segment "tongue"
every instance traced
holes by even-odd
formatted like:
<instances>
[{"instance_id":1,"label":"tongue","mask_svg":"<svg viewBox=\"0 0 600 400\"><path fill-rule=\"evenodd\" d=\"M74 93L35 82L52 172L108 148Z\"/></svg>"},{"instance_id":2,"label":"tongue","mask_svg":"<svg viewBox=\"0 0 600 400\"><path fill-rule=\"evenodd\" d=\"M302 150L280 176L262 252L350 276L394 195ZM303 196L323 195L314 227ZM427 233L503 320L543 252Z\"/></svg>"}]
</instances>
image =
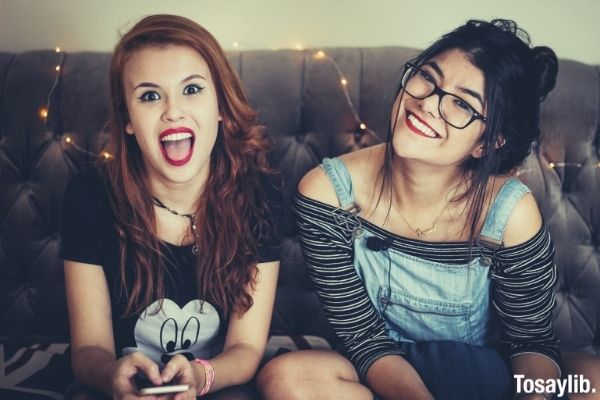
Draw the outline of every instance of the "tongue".
<instances>
[{"instance_id":1,"label":"tongue","mask_svg":"<svg viewBox=\"0 0 600 400\"><path fill-rule=\"evenodd\" d=\"M162 142L168 158L176 161L181 160L187 157L191 149L191 137L190 139L186 139L175 141L170 141Z\"/></svg>"}]
</instances>

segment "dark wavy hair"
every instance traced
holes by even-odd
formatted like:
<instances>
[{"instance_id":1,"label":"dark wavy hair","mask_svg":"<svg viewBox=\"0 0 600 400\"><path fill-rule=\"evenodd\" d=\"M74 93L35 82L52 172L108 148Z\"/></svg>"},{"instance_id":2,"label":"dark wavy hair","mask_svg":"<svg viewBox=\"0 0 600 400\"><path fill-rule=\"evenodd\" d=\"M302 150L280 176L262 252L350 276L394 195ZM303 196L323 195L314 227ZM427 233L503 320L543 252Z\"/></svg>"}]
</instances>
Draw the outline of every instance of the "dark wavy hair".
<instances>
[{"instance_id":1,"label":"dark wavy hair","mask_svg":"<svg viewBox=\"0 0 600 400\"><path fill-rule=\"evenodd\" d=\"M152 200L141 152L134 137L125 133L125 127L129 119L123 87L123 68L134 52L150 46L182 45L194 49L207 63L215 85L220 114L222 119L210 158L210 172L195 215L196 223L202 227L196 239L201 256L197 257L196 276L200 295L220 307L226 316L231 312L244 313L253 303L247 288L252 288L255 282L257 243L270 229L268 204L261 189L264 177L274 173L268 163L267 152L270 145L263 127L258 125L255 112L249 105L239 79L231 68L221 47L211 34L195 22L183 17L171 15L154 15L142 19L122 37L114 49L109 73L111 100L109 127L110 131L109 146L115 158L104 166L120 243L120 264L121 292L127 300L126 315L140 311L157 299L164 297L165 280L169 278L167 261L156 233L156 224Z\"/></svg>"},{"instance_id":2,"label":"dark wavy hair","mask_svg":"<svg viewBox=\"0 0 600 400\"><path fill-rule=\"evenodd\" d=\"M472 64L481 70L485 78L484 104L487 110L487 120L482 137L483 154L481 158L469 158L463 163L462 170L470 176L470 187L461 199L468 198L470 202L468 219L470 227L470 240L473 241L486 201L487 186L490 176L509 173L522 162L531 151L533 143L538 140L540 133L539 124L540 104L554 87L558 70L558 61L556 55L550 48L543 46L530 48L530 36L513 21L502 19L495 19L489 22L477 20L472 20L441 37L412 61L416 65L422 65L434 57L448 50L458 49L464 52ZM387 141L386 155L382 171L383 177L382 192L392 180L392 161L394 154L391 143L395 126L390 125ZM400 85L395 96L403 95ZM501 148L495 145L504 142ZM397 121L394 114L391 121Z\"/></svg>"}]
</instances>

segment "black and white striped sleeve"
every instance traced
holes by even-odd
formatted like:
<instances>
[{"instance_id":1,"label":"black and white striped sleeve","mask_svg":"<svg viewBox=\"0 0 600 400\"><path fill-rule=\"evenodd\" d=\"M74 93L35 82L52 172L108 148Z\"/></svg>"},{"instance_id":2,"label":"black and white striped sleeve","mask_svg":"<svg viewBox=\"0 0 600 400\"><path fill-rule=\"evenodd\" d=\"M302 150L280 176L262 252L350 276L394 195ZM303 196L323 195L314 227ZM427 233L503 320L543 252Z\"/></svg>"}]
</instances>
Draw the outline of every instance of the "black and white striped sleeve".
<instances>
[{"instance_id":1,"label":"black and white striped sleeve","mask_svg":"<svg viewBox=\"0 0 600 400\"><path fill-rule=\"evenodd\" d=\"M496 311L502 326L502 342L507 348L508 354L511 358L526 353L536 353L544 355L554 361L560 372L560 354L557 340L553 331L553 309L555 305L555 298L554 287L557 280L557 270L554 261L555 250L548 229L544 226L533 238L520 245L499 250L496 254L497 264L494 268L493 276L492 303Z\"/></svg>"},{"instance_id":2,"label":"black and white striped sleeve","mask_svg":"<svg viewBox=\"0 0 600 400\"><path fill-rule=\"evenodd\" d=\"M335 222L333 207L313 200L298 194L295 200L295 215L309 276L315 287L326 315L333 329L344 345L347 355L363 380L369 368L380 357L393 354L399 355L403 353L394 340L386 334L384 322L370 302L362 281L356 272L353 263L353 244L350 233L343 230Z\"/></svg>"}]
</instances>

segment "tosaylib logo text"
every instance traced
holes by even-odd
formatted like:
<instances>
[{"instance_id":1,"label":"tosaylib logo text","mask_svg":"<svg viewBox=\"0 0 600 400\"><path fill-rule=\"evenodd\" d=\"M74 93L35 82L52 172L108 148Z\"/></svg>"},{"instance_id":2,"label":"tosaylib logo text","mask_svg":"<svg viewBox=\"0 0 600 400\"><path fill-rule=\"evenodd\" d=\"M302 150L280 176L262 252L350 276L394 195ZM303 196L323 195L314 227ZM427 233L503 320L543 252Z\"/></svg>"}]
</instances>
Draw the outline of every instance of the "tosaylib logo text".
<instances>
[{"instance_id":1,"label":"tosaylib logo text","mask_svg":"<svg viewBox=\"0 0 600 400\"><path fill-rule=\"evenodd\" d=\"M525 375L521 374L515 374L514 377L516 381L516 393L533 394L549 394L551 393L560 396L567 394L583 394L596 393L596 388L592 388L590 380L581 375L576 374L572 375L567 375L566 379L537 379L525 378Z\"/></svg>"}]
</instances>

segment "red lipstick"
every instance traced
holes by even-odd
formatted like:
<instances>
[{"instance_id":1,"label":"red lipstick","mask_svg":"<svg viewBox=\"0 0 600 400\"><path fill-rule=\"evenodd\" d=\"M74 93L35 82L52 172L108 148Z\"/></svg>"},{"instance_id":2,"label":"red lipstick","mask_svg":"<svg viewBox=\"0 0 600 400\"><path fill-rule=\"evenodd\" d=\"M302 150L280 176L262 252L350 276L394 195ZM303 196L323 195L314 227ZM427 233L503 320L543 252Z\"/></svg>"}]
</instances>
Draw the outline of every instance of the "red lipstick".
<instances>
[{"instance_id":1,"label":"red lipstick","mask_svg":"<svg viewBox=\"0 0 600 400\"><path fill-rule=\"evenodd\" d=\"M161 132L159 136L159 142L161 151L165 159L170 165L177 166L182 166L189 162L193 154L193 149L195 136L192 129L185 127L176 127L172 128L169 128ZM169 141L162 139L169 135L176 134L179 133L188 133L192 136L187 138L176 141ZM177 142L182 142L185 140L189 140L189 147L186 154L182 157L175 157L175 154L185 151L185 147L183 150L176 148L186 145Z\"/></svg>"}]
</instances>

